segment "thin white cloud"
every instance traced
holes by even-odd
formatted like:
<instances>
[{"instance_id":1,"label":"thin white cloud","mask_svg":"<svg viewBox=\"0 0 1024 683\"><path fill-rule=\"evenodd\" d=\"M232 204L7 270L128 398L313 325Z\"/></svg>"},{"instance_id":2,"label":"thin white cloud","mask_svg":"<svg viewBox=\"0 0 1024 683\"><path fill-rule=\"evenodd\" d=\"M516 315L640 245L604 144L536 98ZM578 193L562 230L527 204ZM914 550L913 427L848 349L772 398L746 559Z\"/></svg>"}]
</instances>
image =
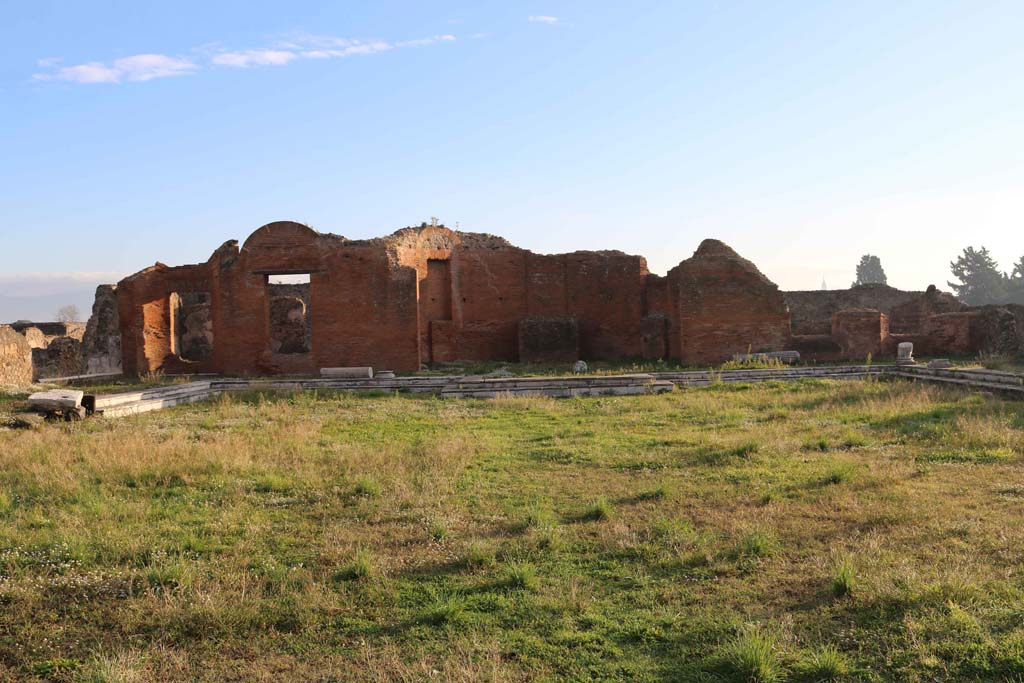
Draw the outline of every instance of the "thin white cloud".
<instances>
[{"instance_id":1,"label":"thin white cloud","mask_svg":"<svg viewBox=\"0 0 1024 683\"><path fill-rule=\"evenodd\" d=\"M558 24L560 20L558 17L547 15L531 15L526 19L532 23L541 23L551 25Z\"/></svg>"},{"instance_id":2,"label":"thin white cloud","mask_svg":"<svg viewBox=\"0 0 1024 683\"><path fill-rule=\"evenodd\" d=\"M456 40L455 35L445 34L422 39L418 39L398 42L394 46L398 48L409 47L420 47L429 45L440 42L447 42Z\"/></svg>"},{"instance_id":3,"label":"thin white cloud","mask_svg":"<svg viewBox=\"0 0 1024 683\"><path fill-rule=\"evenodd\" d=\"M264 49L251 49L239 51L218 53L212 57L211 63L215 65L245 68L259 66L275 66L284 65L297 58L296 53L286 50Z\"/></svg>"},{"instance_id":4,"label":"thin white cloud","mask_svg":"<svg viewBox=\"0 0 1024 683\"><path fill-rule=\"evenodd\" d=\"M357 55L366 55L378 53L393 49L396 46L384 41L371 41L367 42L355 40L317 38L304 43L300 42L295 44L296 48L301 50L301 57L312 59L321 59L340 58Z\"/></svg>"},{"instance_id":5,"label":"thin white cloud","mask_svg":"<svg viewBox=\"0 0 1024 683\"><path fill-rule=\"evenodd\" d=\"M193 49L194 59L155 54L142 54L118 59L108 63L93 61L70 66L62 66L59 59L50 58L39 61L39 67L46 70L33 75L35 79L50 81L65 81L88 84L151 80L157 78L190 74L207 67L249 68L264 66L283 66L300 59L327 59L379 53L397 49L420 47L455 41L457 37L451 34L436 35L425 38L393 42L376 40L372 41L300 34L267 47L228 51L216 43L209 43Z\"/></svg>"},{"instance_id":6,"label":"thin white cloud","mask_svg":"<svg viewBox=\"0 0 1024 683\"><path fill-rule=\"evenodd\" d=\"M0 291L7 296L44 296L87 288L92 288L99 284L114 284L124 277L126 273L114 271L100 271L98 272L25 272L0 274Z\"/></svg>"},{"instance_id":7,"label":"thin white cloud","mask_svg":"<svg viewBox=\"0 0 1024 683\"><path fill-rule=\"evenodd\" d=\"M117 59L110 63L92 62L64 67L57 66L53 59L41 60L40 66L54 68L50 73L38 73L33 76L40 80L58 80L82 83L118 83L126 81L147 81L159 78L186 75L199 69L198 65L190 59L158 54L141 54Z\"/></svg>"}]
</instances>

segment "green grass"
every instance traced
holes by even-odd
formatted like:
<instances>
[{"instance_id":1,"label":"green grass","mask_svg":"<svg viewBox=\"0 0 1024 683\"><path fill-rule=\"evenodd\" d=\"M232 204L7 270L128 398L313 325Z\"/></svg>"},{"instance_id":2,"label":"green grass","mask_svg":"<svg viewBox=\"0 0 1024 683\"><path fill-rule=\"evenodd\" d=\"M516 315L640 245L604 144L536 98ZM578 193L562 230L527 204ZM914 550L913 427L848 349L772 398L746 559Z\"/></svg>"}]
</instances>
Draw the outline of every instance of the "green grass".
<instances>
[{"instance_id":1,"label":"green grass","mask_svg":"<svg viewBox=\"0 0 1024 683\"><path fill-rule=\"evenodd\" d=\"M843 597L851 595L854 591L856 581L854 568L849 560L844 558L837 563L834 570L830 585L832 594L836 597Z\"/></svg>"},{"instance_id":2,"label":"green grass","mask_svg":"<svg viewBox=\"0 0 1024 683\"><path fill-rule=\"evenodd\" d=\"M595 521L600 521L610 519L614 513L614 509L611 503L603 496L597 498L589 504L580 517L582 520Z\"/></svg>"},{"instance_id":3,"label":"green grass","mask_svg":"<svg viewBox=\"0 0 1024 683\"><path fill-rule=\"evenodd\" d=\"M737 387L720 385L657 396L555 400L542 398L464 401L408 396L248 394L122 419L53 424L31 431L0 430L0 681L27 681L417 680L714 682L739 681L1024 681L1024 471L1024 404L907 383L818 381Z\"/></svg>"},{"instance_id":4,"label":"green grass","mask_svg":"<svg viewBox=\"0 0 1024 683\"><path fill-rule=\"evenodd\" d=\"M726 646L723 657L726 673L726 680L738 683L778 683L786 679L786 671L779 654L779 647L775 636L762 628L752 626L744 628L740 634Z\"/></svg>"}]
</instances>

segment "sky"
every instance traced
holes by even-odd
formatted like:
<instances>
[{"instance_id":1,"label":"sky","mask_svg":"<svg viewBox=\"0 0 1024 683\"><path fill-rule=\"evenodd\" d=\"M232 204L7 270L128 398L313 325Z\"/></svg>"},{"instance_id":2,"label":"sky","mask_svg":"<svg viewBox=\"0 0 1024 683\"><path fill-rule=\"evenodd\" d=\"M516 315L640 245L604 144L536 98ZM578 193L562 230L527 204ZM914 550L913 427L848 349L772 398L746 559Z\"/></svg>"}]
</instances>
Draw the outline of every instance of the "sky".
<instances>
[{"instance_id":1,"label":"sky","mask_svg":"<svg viewBox=\"0 0 1024 683\"><path fill-rule=\"evenodd\" d=\"M916 290L950 280L949 264L965 246L986 246L1007 271L1024 250L1024 2L887 2L621 2L540 0L524 2L333 2L229 0L194 2L0 0L0 265L0 319L50 319L63 298L87 310L92 288L161 261L170 265L204 261L217 246L275 220L296 220L352 239L378 236L437 217L452 228L498 234L538 253L613 248L645 256L652 272L665 273L709 237L723 239L786 290L848 287L861 254L878 254L893 286Z\"/></svg>"}]
</instances>

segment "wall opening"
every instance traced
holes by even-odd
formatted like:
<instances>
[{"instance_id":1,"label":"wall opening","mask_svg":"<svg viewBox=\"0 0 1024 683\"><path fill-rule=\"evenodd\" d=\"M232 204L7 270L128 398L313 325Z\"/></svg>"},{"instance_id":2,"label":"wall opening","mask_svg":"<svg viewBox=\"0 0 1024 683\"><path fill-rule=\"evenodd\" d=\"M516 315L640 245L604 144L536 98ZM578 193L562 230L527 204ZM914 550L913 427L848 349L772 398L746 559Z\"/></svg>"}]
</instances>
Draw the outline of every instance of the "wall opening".
<instances>
[{"instance_id":1,"label":"wall opening","mask_svg":"<svg viewBox=\"0 0 1024 683\"><path fill-rule=\"evenodd\" d=\"M267 275L269 345L272 353L285 354L307 354L311 352L312 344L310 317L310 274L306 273Z\"/></svg>"},{"instance_id":2,"label":"wall opening","mask_svg":"<svg viewBox=\"0 0 1024 683\"><path fill-rule=\"evenodd\" d=\"M211 296L209 292L171 292L170 298L171 352L186 361L203 361L209 358L213 349L213 326L211 310Z\"/></svg>"},{"instance_id":3,"label":"wall opening","mask_svg":"<svg viewBox=\"0 0 1024 683\"><path fill-rule=\"evenodd\" d=\"M424 309L427 320L452 320L452 312L451 279L450 261L446 259L427 259L427 273L421 285L420 304Z\"/></svg>"}]
</instances>

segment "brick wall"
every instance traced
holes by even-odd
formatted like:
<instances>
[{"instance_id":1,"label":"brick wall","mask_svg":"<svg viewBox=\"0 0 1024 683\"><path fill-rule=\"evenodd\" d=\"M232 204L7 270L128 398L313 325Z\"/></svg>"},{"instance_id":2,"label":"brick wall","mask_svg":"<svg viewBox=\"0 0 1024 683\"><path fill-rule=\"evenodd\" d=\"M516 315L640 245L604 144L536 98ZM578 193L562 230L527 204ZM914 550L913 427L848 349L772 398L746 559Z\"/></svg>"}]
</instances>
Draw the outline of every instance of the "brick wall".
<instances>
[{"instance_id":1,"label":"brick wall","mask_svg":"<svg viewBox=\"0 0 1024 683\"><path fill-rule=\"evenodd\" d=\"M710 363L728 360L733 354L785 349L790 336L790 316L781 291L750 262L742 258L726 245L716 240L705 240L690 259L685 260L668 273L675 325L670 331L670 353L686 363Z\"/></svg>"},{"instance_id":2,"label":"brick wall","mask_svg":"<svg viewBox=\"0 0 1024 683\"><path fill-rule=\"evenodd\" d=\"M864 360L869 354L876 358L882 354L888 342L889 332L889 321L886 315L877 310L865 309L852 309L838 312L833 316L831 335L839 346L841 357L849 359Z\"/></svg>"},{"instance_id":3,"label":"brick wall","mask_svg":"<svg viewBox=\"0 0 1024 683\"><path fill-rule=\"evenodd\" d=\"M799 348L807 359L861 358L892 352L886 311L839 308L856 299L879 298L907 324L920 328L914 339L934 340L933 348L975 347L981 335L962 323L940 317L960 305L932 289L922 295L873 286L844 293L783 293L752 264L720 241L706 239L694 253L663 277L649 273L644 258L615 251L587 251L550 255L533 254L492 235L455 232L441 226L408 227L382 239L356 240L318 232L297 223L278 222L257 229L240 248L234 241L223 244L205 263L171 268L159 263L121 281L116 298L124 371L213 372L232 374L315 374L321 367L353 365L408 371L430 362L496 360L592 359L669 358L693 364L718 363L738 353ZM307 343L281 344L280 317L302 312L297 302L274 303L270 275L309 273L309 285L302 293L306 327L290 335ZM204 301L202 328L213 349L207 354L181 354L182 301ZM787 302L801 306L801 329L819 330L822 311L829 311L826 328L811 335L795 335ZM571 329L540 321L573 320ZM987 328L1009 329L1010 317Z\"/></svg>"}]
</instances>

